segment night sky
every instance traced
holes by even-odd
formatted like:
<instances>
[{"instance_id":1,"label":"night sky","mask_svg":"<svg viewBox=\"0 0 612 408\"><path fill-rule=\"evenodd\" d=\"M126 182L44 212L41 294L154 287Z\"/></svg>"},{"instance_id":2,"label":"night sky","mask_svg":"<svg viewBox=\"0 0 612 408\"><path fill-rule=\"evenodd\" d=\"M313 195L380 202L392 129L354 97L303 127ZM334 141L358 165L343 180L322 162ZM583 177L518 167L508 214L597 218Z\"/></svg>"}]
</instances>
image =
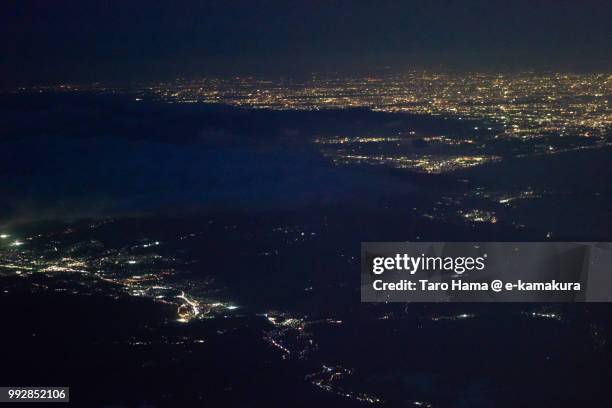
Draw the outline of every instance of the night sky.
<instances>
[{"instance_id":1,"label":"night sky","mask_svg":"<svg viewBox=\"0 0 612 408\"><path fill-rule=\"evenodd\" d=\"M419 68L459 70L520 70L529 69L582 71L608 71L612 64L612 2L604 0L576 0L460 1L444 0L403 1L275 0L247 1L161 1L141 0L119 1L45 1L21 0L5 2L0 18L0 75L3 85L32 84L59 81L87 81L157 79L182 76L248 74L269 75L321 72Z\"/></svg>"}]
</instances>

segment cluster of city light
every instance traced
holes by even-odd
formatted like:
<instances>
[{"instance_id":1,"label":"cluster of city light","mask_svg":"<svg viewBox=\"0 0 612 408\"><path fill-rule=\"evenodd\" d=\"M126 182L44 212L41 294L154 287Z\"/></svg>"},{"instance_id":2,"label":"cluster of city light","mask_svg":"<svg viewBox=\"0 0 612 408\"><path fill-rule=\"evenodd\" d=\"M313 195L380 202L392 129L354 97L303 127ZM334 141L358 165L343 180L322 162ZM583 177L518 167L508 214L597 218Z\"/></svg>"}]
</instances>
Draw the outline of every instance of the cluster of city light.
<instances>
[{"instance_id":1,"label":"cluster of city light","mask_svg":"<svg viewBox=\"0 0 612 408\"><path fill-rule=\"evenodd\" d=\"M302 318L297 318L285 313L270 311L261 315L272 325L272 329L265 333L264 340L283 353L283 358L287 358L295 356L299 358L303 358L316 347L311 338L311 334L306 329L309 324L309 322Z\"/></svg>"},{"instance_id":2,"label":"cluster of city light","mask_svg":"<svg viewBox=\"0 0 612 408\"><path fill-rule=\"evenodd\" d=\"M221 302L190 294L187 291L198 293L207 291L196 282L190 282L180 285L170 283L170 279L178 273L176 267L181 264L176 258L160 255L152 251L161 245L161 241L145 239L138 243L125 248L107 249L94 240L62 245L55 239L51 240L42 234L22 240L12 238L10 234L2 233L0 237L0 275L16 275L25 277L35 274L44 274L51 277L60 274L77 273L92 279L83 281L88 283L104 282L109 283L124 293L132 296L152 298L156 301L175 306L177 310L177 321L185 323L197 318L212 317L230 312L239 307L231 303ZM60 235L69 236L74 230L68 227ZM90 250L79 254L84 249ZM144 252L138 250L148 250Z\"/></svg>"},{"instance_id":3,"label":"cluster of city light","mask_svg":"<svg viewBox=\"0 0 612 408\"><path fill-rule=\"evenodd\" d=\"M472 209L470 210L458 210L457 213L462 217L471 222L478 223L487 223L494 224L498 221L497 217L493 211L490 211L478 209Z\"/></svg>"},{"instance_id":4,"label":"cluster of city light","mask_svg":"<svg viewBox=\"0 0 612 408\"><path fill-rule=\"evenodd\" d=\"M24 89L26 91L61 91L65 92L88 91L135 94L135 101L151 99L174 103L219 103L257 108L315 110L337 108L367 107L378 111L399 112L488 121L498 136L526 140L551 134L562 135L575 135L598 138L606 135L612 125L612 115L609 105L609 99L612 92L612 77L608 74L575 74L526 72L510 74L465 73L458 74L410 71L402 73L381 75L377 77L366 76L340 77L314 75L305 80L280 79L268 80L249 77L184 79L121 88L100 84L86 86L62 85Z\"/></svg>"},{"instance_id":5,"label":"cluster of city light","mask_svg":"<svg viewBox=\"0 0 612 408\"><path fill-rule=\"evenodd\" d=\"M524 191L520 191L515 194L504 194L498 198L498 203L501 204L509 205L513 202L519 200L532 199L537 198L542 196L538 194L532 190L526 190Z\"/></svg>"},{"instance_id":6,"label":"cluster of city light","mask_svg":"<svg viewBox=\"0 0 612 408\"><path fill-rule=\"evenodd\" d=\"M386 143L402 141L403 139L399 137L368 136L346 137L348 136L336 136L334 137L318 137L314 139L314 142L318 144L328 145L347 144L374 143Z\"/></svg>"},{"instance_id":7,"label":"cluster of city light","mask_svg":"<svg viewBox=\"0 0 612 408\"><path fill-rule=\"evenodd\" d=\"M339 153L330 155L335 164L354 164L359 163L366 164L385 165L396 168L403 169L408 169L417 172L433 174L439 174L480 165L501 160L499 156L474 155L454 156L443 155L413 154L408 156L404 155L385 155L379 154L373 155L359 154L348 154Z\"/></svg>"},{"instance_id":8,"label":"cluster of city light","mask_svg":"<svg viewBox=\"0 0 612 408\"><path fill-rule=\"evenodd\" d=\"M461 314L445 315L435 315L430 318L431 321L457 321L461 320L472 319L476 317L476 315L475 314L467 313L459 313Z\"/></svg>"},{"instance_id":9,"label":"cluster of city light","mask_svg":"<svg viewBox=\"0 0 612 408\"><path fill-rule=\"evenodd\" d=\"M212 79L167 82L148 87L146 91L159 99L172 102L216 102L242 106L278 109L317 109L363 107L386 111L397 111L431 115L450 116L462 119L480 119L489 120L501 129L500 136L528 139L552 133L561 135L576 134L587 137L601 136L610 129L612 118L608 103L612 85L611 76L604 74L552 74L531 73L509 74L444 74L421 72L409 72L401 74L380 76L376 78L366 77L341 78L313 77L306 81L277 80L273 81L250 78Z\"/></svg>"},{"instance_id":10,"label":"cluster of city light","mask_svg":"<svg viewBox=\"0 0 612 408\"><path fill-rule=\"evenodd\" d=\"M434 136L426 136L421 139L428 143L437 143L447 145L472 145L476 143L473 139L457 138L453 138L443 135L438 135Z\"/></svg>"},{"instance_id":11,"label":"cluster of city light","mask_svg":"<svg viewBox=\"0 0 612 408\"><path fill-rule=\"evenodd\" d=\"M256 107L302 109L341 108L357 106L368 106L376 109L409 111L418 113L443 114L450 112L470 117L474 116L485 117L493 110L487 105L494 105L495 116L503 120L518 114L522 115L526 103L534 103L533 98L538 97L537 106L541 106L547 113L539 118L539 123L550 123L550 118L560 113L571 117L582 111L591 112L599 108L598 99L584 104L582 109L549 108L563 103L566 97L586 95L603 99L609 89L609 75L574 75L525 73L512 75L490 74L465 74L457 75L420 72L410 72L400 74L377 77L313 77L304 81L286 80L260 80L248 77L220 79L179 80L155 84L144 88L142 93L155 95L163 100L178 102L218 102ZM536 115L528 115L528 119L537 123Z\"/></svg>"},{"instance_id":12,"label":"cluster of city light","mask_svg":"<svg viewBox=\"0 0 612 408\"><path fill-rule=\"evenodd\" d=\"M369 394L350 391L340 386L338 382L344 378L353 374L353 370L338 366L334 366L322 365L321 370L307 375L306 374L305 379L314 385L323 390L349 399L353 399L362 402L373 404L379 404L383 402L380 398Z\"/></svg>"},{"instance_id":13,"label":"cluster of city light","mask_svg":"<svg viewBox=\"0 0 612 408\"><path fill-rule=\"evenodd\" d=\"M535 318L547 319L561 321L563 318L561 314L553 312L537 312L536 311L529 313L528 316Z\"/></svg>"},{"instance_id":14,"label":"cluster of city light","mask_svg":"<svg viewBox=\"0 0 612 408\"><path fill-rule=\"evenodd\" d=\"M272 327L265 333L264 339L268 344L281 352L284 359L294 358L305 359L313 352L318 349L318 344L315 342L310 328L315 325L342 325L343 321L338 319L330 318L311 320L294 316L288 313L274 311L270 311L261 315ZM370 403L379 403L383 401L377 397L365 393L348 390L338 384L339 380L353 374L352 370L339 366L330 366L323 363L321 371L305 375L306 381L323 390L349 399Z\"/></svg>"},{"instance_id":15,"label":"cluster of city light","mask_svg":"<svg viewBox=\"0 0 612 408\"><path fill-rule=\"evenodd\" d=\"M26 91L92 92L133 95L136 102L151 100L167 103L217 103L244 107L281 110L314 110L362 107L385 112L400 112L466 121L466 126L475 133L458 137L454 135L416 135L414 131L391 135L373 135L315 136L314 142L320 145L324 154L338 164L364 163L385 165L418 172L440 174L501 160L501 153L522 157L531 155L554 154L583 149L593 149L611 145L612 113L608 102L612 93L612 76L605 74L522 73L504 74L467 73L455 74L418 71L410 71L376 76L313 76L302 80L286 78L274 79L261 79L249 77L184 79L119 87L97 83L89 86L63 85L22 89ZM360 146L366 144L395 144L403 149L417 139L429 145L466 148L461 151L418 151L408 155L404 150L391 154L373 154L362 151ZM511 150L494 148L510 140L516 143Z\"/></svg>"}]
</instances>

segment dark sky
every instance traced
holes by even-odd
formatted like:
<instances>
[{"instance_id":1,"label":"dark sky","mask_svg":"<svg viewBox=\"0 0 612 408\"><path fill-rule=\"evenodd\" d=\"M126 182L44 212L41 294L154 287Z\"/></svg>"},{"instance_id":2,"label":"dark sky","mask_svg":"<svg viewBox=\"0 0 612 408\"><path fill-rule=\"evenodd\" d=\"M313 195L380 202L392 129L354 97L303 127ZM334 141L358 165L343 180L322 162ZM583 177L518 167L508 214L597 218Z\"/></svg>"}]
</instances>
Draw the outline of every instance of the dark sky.
<instances>
[{"instance_id":1,"label":"dark sky","mask_svg":"<svg viewBox=\"0 0 612 408\"><path fill-rule=\"evenodd\" d=\"M253 73L258 75L379 69L386 66L396 69L433 67L445 69L492 70L541 69L566 70L610 70L612 66L612 0L518 0L514 1L472 0L367 1L311 0L256 0L182 1L128 0L118 1L10 0L3 3L0 19L0 75L5 85L62 81L131 80L214 74L220 75Z\"/></svg>"}]
</instances>

